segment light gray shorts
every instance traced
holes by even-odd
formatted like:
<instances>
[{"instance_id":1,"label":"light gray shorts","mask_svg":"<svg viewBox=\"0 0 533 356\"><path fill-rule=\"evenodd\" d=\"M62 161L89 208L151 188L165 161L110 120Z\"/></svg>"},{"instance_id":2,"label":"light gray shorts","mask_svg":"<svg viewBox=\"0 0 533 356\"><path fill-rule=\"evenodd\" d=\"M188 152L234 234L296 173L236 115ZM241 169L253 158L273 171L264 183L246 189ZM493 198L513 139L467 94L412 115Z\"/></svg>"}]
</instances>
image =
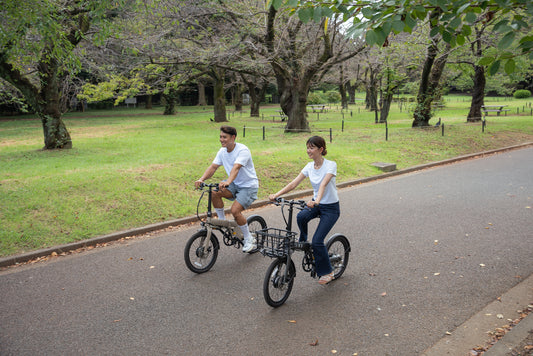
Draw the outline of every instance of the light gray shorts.
<instances>
[{"instance_id":1,"label":"light gray shorts","mask_svg":"<svg viewBox=\"0 0 533 356\"><path fill-rule=\"evenodd\" d=\"M227 188L232 194L234 198L228 200L236 200L245 208L243 209L248 209L251 205L257 198L258 188L242 188L238 187L232 182Z\"/></svg>"}]
</instances>

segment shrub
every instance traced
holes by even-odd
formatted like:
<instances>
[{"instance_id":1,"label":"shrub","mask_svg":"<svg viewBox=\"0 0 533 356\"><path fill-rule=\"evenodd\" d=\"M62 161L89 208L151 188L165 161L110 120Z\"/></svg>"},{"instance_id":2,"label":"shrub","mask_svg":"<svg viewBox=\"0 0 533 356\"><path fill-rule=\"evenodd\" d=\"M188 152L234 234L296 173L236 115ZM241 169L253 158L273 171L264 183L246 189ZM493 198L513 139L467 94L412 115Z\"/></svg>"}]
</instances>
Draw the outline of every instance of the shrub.
<instances>
[{"instance_id":1,"label":"shrub","mask_svg":"<svg viewBox=\"0 0 533 356\"><path fill-rule=\"evenodd\" d=\"M337 103L341 101L341 96L339 92L337 91L331 90L325 93L327 103Z\"/></svg>"},{"instance_id":2,"label":"shrub","mask_svg":"<svg viewBox=\"0 0 533 356\"><path fill-rule=\"evenodd\" d=\"M531 92L528 90L516 90L513 95L515 99L522 99L531 97Z\"/></svg>"},{"instance_id":3,"label":"shrub","mask_svg":"<svg viewBox=\"0 0 533 356\"><path fill-rule=\"evenodd\" d=\"M309 105L313 105L322 104L326 102L326 97L325 99L324 93L320 92L310 92L308 96L307 101Z\"/></svg>"}]
</instances>

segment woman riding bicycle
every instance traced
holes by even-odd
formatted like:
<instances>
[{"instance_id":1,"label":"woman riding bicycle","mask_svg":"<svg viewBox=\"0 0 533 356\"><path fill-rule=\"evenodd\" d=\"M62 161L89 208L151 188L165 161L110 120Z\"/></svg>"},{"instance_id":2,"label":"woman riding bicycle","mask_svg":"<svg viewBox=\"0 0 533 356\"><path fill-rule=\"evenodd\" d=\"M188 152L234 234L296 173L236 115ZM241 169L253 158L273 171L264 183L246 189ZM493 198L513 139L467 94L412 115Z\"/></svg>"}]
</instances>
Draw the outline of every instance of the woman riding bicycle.
<instances>
[{"instance_id":1,"label":"woman riding bicycle","mask_svg":"<svg viewBox=\"0 0 533 356\"><path fill-rule=\"evenodd\" d=\"M312 245L317 275L320 277L318 282L321 284L326 284L332 281L334 276L326 247L324 243L325 238L340 216L340 208L336 185L336 179L337 167L336 162L325 159L324 157L327 153L326 144L325 140L319 136L313 136L307 140L306 144L308 157L313 160L307 164L293 181L288 184L278 192L269 196L269 199L273 201L280 196L294 189L308 176L314 191L313 199L307 202L307 208L299 212L297 216L297 223L300 230L300 241L307 241L308 233L308 224L312 219L320 217L320 221L313 236Z\"/></svg>"}]
</instances>

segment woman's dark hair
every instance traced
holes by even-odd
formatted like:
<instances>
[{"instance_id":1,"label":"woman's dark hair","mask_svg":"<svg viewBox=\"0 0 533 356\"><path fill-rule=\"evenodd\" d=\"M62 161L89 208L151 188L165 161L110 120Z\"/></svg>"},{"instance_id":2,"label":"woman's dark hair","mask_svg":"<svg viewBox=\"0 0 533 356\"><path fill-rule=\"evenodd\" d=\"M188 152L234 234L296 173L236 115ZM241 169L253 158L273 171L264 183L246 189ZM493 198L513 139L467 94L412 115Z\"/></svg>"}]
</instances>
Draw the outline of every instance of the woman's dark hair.
<instances>
[{"instance_id":1,"label":"woman's dark hair","mask_svg":"<svg viewBox=\"0 0 533 356\"><path fill-rule=\"evenodd\" d=\"M314 146L318 148L323 148L322 155L323 156L325 156L327 153L326 144L325 139L319 136L313 136L309 138L306 143L306 146L310 146L308 145Z\"/></svg>"},{"instance_id":2,"label":"woman's dark hair","mask_svg":"<svg viewBox=\"0 0 533 356\"><path fill-rule=\"evenodd\" d=\"M237 136L237 130L233 127L224 125L220 127L220 131L221 131L225 133L230 135Z\"/></svg>"}]
</instances>

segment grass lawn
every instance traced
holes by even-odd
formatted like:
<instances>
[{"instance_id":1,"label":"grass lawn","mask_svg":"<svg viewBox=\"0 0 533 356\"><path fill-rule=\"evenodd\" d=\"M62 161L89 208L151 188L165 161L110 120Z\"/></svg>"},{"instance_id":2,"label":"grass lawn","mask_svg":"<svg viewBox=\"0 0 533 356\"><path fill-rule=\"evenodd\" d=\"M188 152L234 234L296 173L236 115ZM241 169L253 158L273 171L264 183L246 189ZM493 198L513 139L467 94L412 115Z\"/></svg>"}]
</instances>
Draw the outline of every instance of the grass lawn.
<instances>
[{"instance_id":1,"label":"grass lawn","mask_svg":"<svg viewBox=\"0 0 533 356\"><path fill-rule=\"evenodd\" d=\"M117 231L195 214L199 194L194 189L194 182L211 162L220 146L218 139L220 123L211 122L212 108L180 107L175 116L162 116L162 108L147 109L117 108L113 110L65 114L65 122L73 139L73 148L69 150L43 151L42 123L34 117L0 118L0 257L88 238ZM308 160L304 143L310 135L323 135L328 143L328 158L338 162L337 183L380 174L371 164L376 161L396 163L399 169L465 154L533 141L533 119L530 101L493 98L486 98L487 105L505 102L510 110L506 116L489 116L483 133L481 123L466 124L470 98L461 96L446 96L445 108L435 113L433 124L440 118L445 128L412 129L409 109L393 103L388 125L388 141L384 124L374 124L374 113L366 111L360 103L343 112L334 104L327 113L308 114L312 133L284 134L282 122L273 122L270 115L278 115L279 105L262 107L262 118L250 118L247 106L242 114L229 111L229 124L238 129L237 141L246 144L251 150L260 182L259 199L264 199L295 177ZM226 176L221 167L214 179L219 180Z\"/></svg>"}]
</instances>

